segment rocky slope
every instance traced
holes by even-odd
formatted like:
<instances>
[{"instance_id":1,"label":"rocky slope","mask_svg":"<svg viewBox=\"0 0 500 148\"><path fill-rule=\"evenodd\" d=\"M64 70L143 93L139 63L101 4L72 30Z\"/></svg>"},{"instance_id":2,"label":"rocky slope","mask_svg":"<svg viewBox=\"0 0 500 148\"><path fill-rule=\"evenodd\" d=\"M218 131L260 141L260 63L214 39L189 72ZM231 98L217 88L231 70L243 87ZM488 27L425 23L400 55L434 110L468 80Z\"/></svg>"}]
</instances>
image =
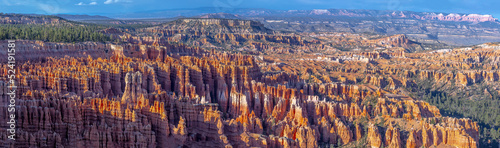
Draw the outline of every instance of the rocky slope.
<instances>
[{"instance_id":1,"label":"rocky slope","mask_svg":"<svg viewBox=\"0 0 500 148\"><path fill-rule=\"evenodd\" d=\"M391 88L387 89L377 85L392 85L396 88L404 85L411 85L411 80L398 82L399 78L387 79L373 79L367 77L366 81L375 85L321 82L317 83L306 83L301 73L296 74L285 69L279 73L270 73L265 63L250 55L233 54L216 51L205 51L195 48L142 37L129 37L130 43L117 45L61 44L44 43L28 44L25 50L20 47L20 52L33 48L35 52L49 52L45 48L72 49L58 52L62 55L35 60L46 55L22 57L16 68L19 73L16 107L16 142L7 140L6 126L2 125L1 136L2 145L13 147L174 147L182 146L195 147L315 147L332 145L347 146L366 140L366 145L373 147L399 147L442 146L477 147L479 138L478 124L472 120L443 117L436 107L415 98L407 97ZM1 95L7 98L6 71L8 67L4 63L0 72L3 82ZM408 71L400 71L408 75L434 76L425 71ZM2 99L0 115L8 116L6 99ZM91 52L84 56L76 56L88 49L96 49L95 53ZM373 69L372 73L390 72L397 73L387 67L386 71ZM405 54L398 57L388 56L389 59L404 59L411 55ZM382 61L387 58L373 55L372 58ZM357 71L345 67L342 71ZM298 64L296 68L304 68L309 67ZM0 118L5 123L7 118Z\"/></svg>"},{"instance_id":2,"label":"rocky slope","mask_svg":"<svg viewBox=\"0 0 500 148\"><path fill-rule=\"evenodd\" d=\"M64 24L70 24L68 21L63 19L59 17L54 16L38 15L29 15L11 14L0 14L0 24L36 24L38 25L43 24L47 25Z\"/></svg>"},{"instance_id":3,"label":"rocky slope","mask_svg":"<svg viewBox=\"0 0 500 148\"><path fill-rule=\"evenodd\" d=\"M496 43L483 44L475 46L426 51L423 44L413 41L405 35L381 35L331 32L291 33L272 31L255 21L223 19L181 19L163 25L130 31L123 29L110 28L99 31L114 38L117 42L103 42L59 43L16 40L16 65L17 97L15 110L16 128L15 142L8 139L10 125L0 124L0 144L9 147L330 147L334 146L363 147L483 147L488 143L494 145L496 139L485 137L485 131L499 127L480 118L457 118L458 114L450 114L450 108L438 108L432 100L428 99L428 85L433 88L430 96L437 97L433 93L441 92L442 99L448 99L445 93L473 101L494 100L500 91L500 45ZM7 123L9 119L9 71L7 51L0 53L0 122ZM498 117L495 106L486 117ZM0 48L7 48L7 41L1 42Z\"/></svg>"},{"instance_id":4,"label":"rocky slope","mask_svg":"<svg viewBox=\"0 0 500 148\"><path fill-rule=\"evenodd\" d=\"M206 49L214 49L239 51L252 54L273 53L293 53L318 52L344 50L372 50L375 48L403 48L409 52L413 52L422 50L427 46L410 39L405 35L400 34L391 36L363 34L322 32L314 33L295 33L274 31L264 27L260 22L245 20L221 19L209 19L181 19L158 26L141 29L134 31L122 31L112 28L104 30L103 33L109 34L126 42L134 42L135 38L148 38L143 40L154 40L157 42L180 42L192 46L200 47Z\"/></svg>"}]
</instances>

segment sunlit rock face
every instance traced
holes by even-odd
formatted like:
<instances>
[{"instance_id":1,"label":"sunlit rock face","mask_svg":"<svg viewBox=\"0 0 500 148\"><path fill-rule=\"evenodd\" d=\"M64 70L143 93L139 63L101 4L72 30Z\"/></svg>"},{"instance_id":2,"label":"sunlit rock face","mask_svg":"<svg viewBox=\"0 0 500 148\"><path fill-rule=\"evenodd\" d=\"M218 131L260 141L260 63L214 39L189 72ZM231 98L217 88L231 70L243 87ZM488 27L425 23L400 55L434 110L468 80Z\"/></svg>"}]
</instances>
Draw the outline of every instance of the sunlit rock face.
<instances>
[{"instance_id":1,"label":"sunlit rock face","mask_svg":"<svg viewBox=\"0 0 500 148\"><path fill-rule=\"evenodd\" d=\"M294 75L285 73L273 74L264 73L255 58L249 55L231 54L212 51L183 56L163 54L167 49L160 48L157 52L150 52L147 48L144 56L133 54L122 54L126 46L121 46L120 51L115 50L101 55L88 55L84 57L57 56L32 63L24 62L16 66L23 75L19 75L18 99L16 109L17 126L16 141L9 141L5 128L1 132L2 144L20 147L174 147L180 146L197 147L209 146L214 147L318 147L322 145L348 145L365 140L368 147L411 147L447 145L461 147L476 147L478 138L478 124L470 120L442 117L437 108L423 101L389 98L383 97L379 90L368 90L361 86L337 83L305 83ZM393 88L403 85L387 78L367 77L365 81L376 86L385 85ZM0 114L7 115L7 99L2 99ZM378 97L375 104L368 105L361 102L373 96ZM435 77L436 73L429 73L408 71L415 75ZM2 81L2 97L6 98L5 81ZM7 67L3 65L0 74L5 77ZM407 123L412 128L397 126L402 122ZM76 48L67 52L81 52ZM108 48L112 45L94 45ZM373 124L384 118L385 122ZM25 57L27 62L34 57ZM7 122L5 118L0 118L1 122ZM76 47L72 44L63 48Z\"/></svg>"},{"instance_id":2,"label":"sunlit rock face","mask_svg":"<svg viewBox=\"0 0 500 148\"><path fill-rule=\"evenodd\" d=\"M404 88L415 88L420 81L465 89L476 84L494 84L500 82L498 45L488 44L475 47L412 53L415 43L403 35L388 36L375 39L364 39L353 34L342 35L346 38L324 38L320 41L305 40L299 36L271 33L248 21L190 20L182 23L194 23L199 26L229 26L230 31L223 29L221 34L211 34L215 42L253 46L263 55L222 52L217 50L206 50L206 46L197 46L175 43L175 38L157 38L145 36L135 36L112 29L104 30L105 33L119 34L128 42L119 44L86 42L80 43L50 43L38 41L19 41L16 70L18 83L16 107L16 141L9 140L6 126L0 126L0 144L10 147L324 147L336 146L359 147L478 147L480 125L470 119L453 118L442 115L439 109L417 97L411 96ZM0 68L0 116L0 122L8 122L8 89L8 66L5 52L0 52L0 61L4 61ZM331 39L350 46L360 45L386 49L374 51L335 52L326 46L315 46ZM151 33L162 33L180 38L189 37L174 35L188 27L167 25L162 28L148 28ZM203 36L203 32L194 32L193 38ZM480 90L485 94L492 94L491 89ZM313 48L321 54L309 53Z\"/></svg>"}]
</instances>

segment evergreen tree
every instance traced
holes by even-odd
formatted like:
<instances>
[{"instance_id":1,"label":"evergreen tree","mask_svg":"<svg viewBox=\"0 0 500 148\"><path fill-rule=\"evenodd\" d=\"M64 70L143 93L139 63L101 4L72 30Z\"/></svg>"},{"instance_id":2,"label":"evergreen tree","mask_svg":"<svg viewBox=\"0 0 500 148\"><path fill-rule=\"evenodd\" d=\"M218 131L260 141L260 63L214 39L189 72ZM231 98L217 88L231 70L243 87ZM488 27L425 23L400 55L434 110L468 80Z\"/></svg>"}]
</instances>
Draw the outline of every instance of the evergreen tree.
<instances>
[{"instance_id":1,"label":"evergreen tree","mask_svg":"<svg viewBox=\"0 0 500 148\"><path fill-rule=\"evenodd\" d=\"M108 36L98 31L104 27L88 25L84 26L61 25L57 26L48 25L16 24L0 24L0 40L13 39L36 40L51 42L77 42L92 41L96 42L111 41L111 37Z\"/></svg>"}]
</instances>

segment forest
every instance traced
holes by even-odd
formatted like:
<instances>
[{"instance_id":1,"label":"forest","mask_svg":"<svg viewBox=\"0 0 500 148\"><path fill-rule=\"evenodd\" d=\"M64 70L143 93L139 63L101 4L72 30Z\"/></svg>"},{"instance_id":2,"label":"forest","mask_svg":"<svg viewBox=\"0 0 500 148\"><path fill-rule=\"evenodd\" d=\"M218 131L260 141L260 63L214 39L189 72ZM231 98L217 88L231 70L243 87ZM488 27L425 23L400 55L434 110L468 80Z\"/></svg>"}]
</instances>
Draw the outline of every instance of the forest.
<instances>
[{"instance_id":1,"label":"forest","mask_svg":"<svg viewBox=\"0 0 500 148\"><path fill-rule=\"evenodd\" d=\"M459 88L451 81L451 87L447 87L446 89L436 89L434 82L427 80L421 81L417 83L417 89L411 88L409 90L417 91L421 99L439 108L443 116L448 116L462 118L469 118L477 121L481 128L479 129L481 140L479 147L494 147L498 146L497 140L500 138L500 95L495 91L491 91L486 84L477 84L469 86L472 91L459 91L464 88Z\"/></svg>"},{"instance_id":2,"label":"forest","mask_svg":"<svg viewBox=\"0 0 500 148\"><path fill-rule=\"evenodd\" d=\"M100 42L109 41L112 39L110 37L98 31L104 28L103 27L95 25L41 25L19 24L0 24L0 40L12 39L35 40L39 40L47 42L82 42L89 41Z\"/></svg>"}]
</instances>

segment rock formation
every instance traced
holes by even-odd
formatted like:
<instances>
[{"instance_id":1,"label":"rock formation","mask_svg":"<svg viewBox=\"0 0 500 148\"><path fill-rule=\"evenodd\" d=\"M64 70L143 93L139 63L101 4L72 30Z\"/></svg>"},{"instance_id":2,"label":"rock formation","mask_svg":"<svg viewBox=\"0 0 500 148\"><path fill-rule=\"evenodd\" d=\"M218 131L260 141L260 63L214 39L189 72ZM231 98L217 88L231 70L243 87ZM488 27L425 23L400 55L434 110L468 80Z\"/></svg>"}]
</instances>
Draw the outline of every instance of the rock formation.
<instances>
[{"instance_id":1,"label":"rock formation","mask_svg":"<svg viewBox=\"0 0 500 148\"><path fill-rule=\"evenodd\" d=\"M281 49L261 50L267 54L261 59L251 54L231 53L174 43L175 38L196 38L202 36L210 36L217 42L235 44L241 41L260 40L264 43L255 47L282 44L306 47L317 42L306 41L298 36L272 33L251 21L185 19L179 22L180 26L168 24L159 28L145 28L145 32L162 34L167 38L160 38L120 33L127 43L114 44L108 43L48 43L37 41L23 41L17 49L20 54L19 62L16 66L18 87L16 94L19 98L16 102L16 141L8 141L6 126L0 126L0 143L12 147L306 147L351 146L364 141L362 147L428 147L437 146L478 147L479 135L479 124L470 119L460 119L443 116L438 108L416 97L410 97L406 88L413 88L419 81L447 83L453 79L457 87L464 87L483 82L499 82L498 52L486 49L479 49L474 51L454 49L452 53L409 53L397 48L382 52L361 52L337 53L330 55L337 57L355 57L361 55L371 60L367 62L354 61L334 62L326 60L306 60L318 57L310 54L276 54ZM0 65L0 92L1 98L0 114L7 117L8 65ZM412 44L406 36L398 35L360 43L366 45L406 46ZM193 23L197 26L223 26L218 34L200 31L201 28L182 28ZM193 31L185 36L176 36L175 34ZM449 70L457 66L462 68L454 71ZM0 118L0 122L6 123L7 118ZM450 71L440 71L440 67Z\"/></svg>"}]
</instances>

